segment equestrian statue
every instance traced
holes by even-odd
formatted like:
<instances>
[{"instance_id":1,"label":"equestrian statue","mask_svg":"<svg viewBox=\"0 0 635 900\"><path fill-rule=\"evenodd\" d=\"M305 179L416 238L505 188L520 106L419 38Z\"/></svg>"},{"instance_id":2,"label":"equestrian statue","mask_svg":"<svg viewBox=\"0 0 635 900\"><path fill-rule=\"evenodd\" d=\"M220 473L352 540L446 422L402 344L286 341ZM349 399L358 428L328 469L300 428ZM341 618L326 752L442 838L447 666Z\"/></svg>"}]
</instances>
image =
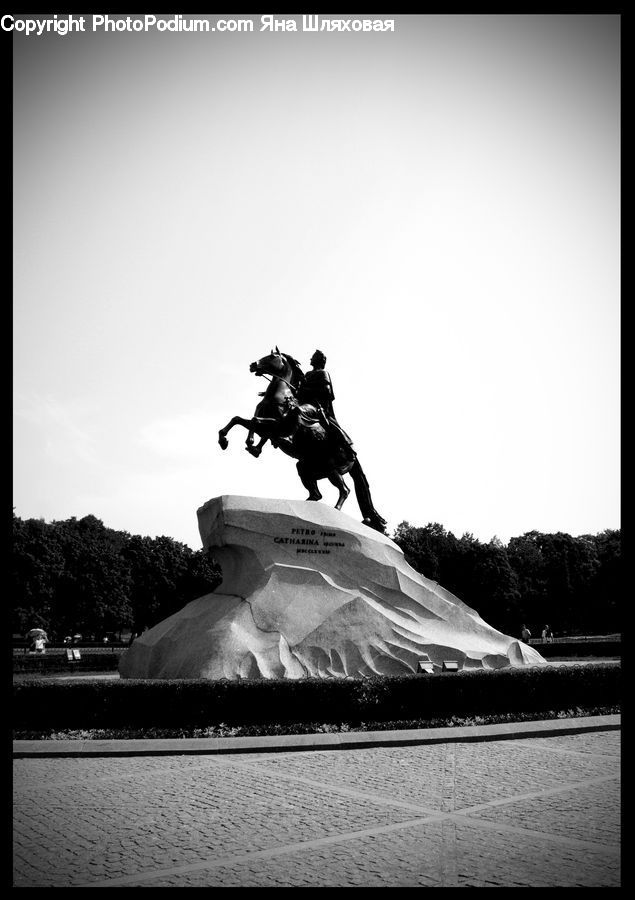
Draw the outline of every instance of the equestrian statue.
<instances>
[{"instance_id":1,"label":"equestrian statue","mask_svg":"<svg viewBox=\"0 0 635 900\"><path fill-rule=\"evenodd\" d=\"M237 424L247 429L246 449L257 458L266 442L297 460L297 470L302 483L309 492L308 501L319 501L322 497L316 481L326 478L339 490L339 496L335 508L340 510L350 492L342 476L348 473L352 477L359 507L363 517L363 523L385 534L386 522L373 506L368 482L359 462L351 439L339 424L333 410L334 393L330 376L325 368L326 356L317 349L311 359L312 370L305 374L296 359L279 351L277 347L271 353L250 365L250 371L259 376L270 376L270 382L251 419L234 416L226 426L219 431L219 444L224 451L228 446L227 433ZM260 437L259 443L254 447L254 434Z\"/></svg>"}]
</instances>

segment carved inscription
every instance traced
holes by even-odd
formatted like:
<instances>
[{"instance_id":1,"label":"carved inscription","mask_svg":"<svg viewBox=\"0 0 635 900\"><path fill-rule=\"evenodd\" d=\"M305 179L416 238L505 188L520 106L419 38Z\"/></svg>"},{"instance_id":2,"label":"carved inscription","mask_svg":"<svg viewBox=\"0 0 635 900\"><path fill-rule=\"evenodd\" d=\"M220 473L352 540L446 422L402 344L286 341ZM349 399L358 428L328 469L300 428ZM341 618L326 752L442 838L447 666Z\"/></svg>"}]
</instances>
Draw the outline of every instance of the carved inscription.
<instances>
[{"instance_id":1,"label":"carved inscription","mask_svg":"<svg viewBox=\"0 0 635 900\"><path fill-rule=\"evenodd\" d=\"M294 545L296 554L330 554L333 548L346 548L344 540L338 540L337 532L317 529L293 528L288 536L279 535L273 538L275 544Z\"/></svg>"}]
</instances>

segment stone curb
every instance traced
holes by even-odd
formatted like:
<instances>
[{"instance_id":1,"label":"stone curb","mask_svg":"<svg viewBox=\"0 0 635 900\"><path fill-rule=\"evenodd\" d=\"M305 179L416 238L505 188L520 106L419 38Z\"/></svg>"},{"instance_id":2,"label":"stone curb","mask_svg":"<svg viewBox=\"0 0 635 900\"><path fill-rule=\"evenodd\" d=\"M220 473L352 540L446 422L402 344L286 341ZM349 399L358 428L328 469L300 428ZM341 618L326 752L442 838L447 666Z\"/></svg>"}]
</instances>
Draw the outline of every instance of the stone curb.
<instances>
[{"instance_id":1,"label":"stone curb","mask_svg":"<svg viewBox=\"0 0 635 900\"><path fill-rule=\"evenodd\" d=\"M175 739L82 740L13 740L13 758L144 756L188 755L205 755L229 753L283 752L407 746L459 742L472 742L566 735L589 732L619 730L621 726L621 715L600 716L486 725L389 731L328 733L318 733L294 735Z\"/></svg>"}]
</instances>

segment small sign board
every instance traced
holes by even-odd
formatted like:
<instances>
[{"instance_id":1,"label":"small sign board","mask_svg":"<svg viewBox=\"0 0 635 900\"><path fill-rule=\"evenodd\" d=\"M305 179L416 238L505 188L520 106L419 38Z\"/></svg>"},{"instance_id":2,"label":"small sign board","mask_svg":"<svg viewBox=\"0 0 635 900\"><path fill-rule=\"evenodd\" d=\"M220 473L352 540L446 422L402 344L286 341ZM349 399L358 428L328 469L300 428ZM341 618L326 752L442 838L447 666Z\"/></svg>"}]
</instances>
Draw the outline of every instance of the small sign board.
<instances>
[{"instance_id":1,"label":"small sign board","mask_svg":"<svg viewBox=\"0 0 635 900\"><path fill-rule=\"evenodd\" d=\"M66 652L67 660L71 662L79 661L81 658L81 654L79 649L75 648L67 648Z\"/></svg>"},{"instance_id":2,"label":"small sign board","mask_svg":"<svg viewBox=\"0 0 635 900\"><path fill-rule=\"evenodd\" d=\"M418 667L417 669L418 673L434 674L434 667L431 661L422 659L418 660Z\"/></svg>"},{"instance_id":3,"label":"small sign board","mask_svg":"<svg viewBox=\"0 0 635 900\"><path fill-rule=\"evenodd\" d=\"M459 662L452 660L443 660L443 671L452 671L456 672L459 671Z\"/></svg>"}]
</instances>

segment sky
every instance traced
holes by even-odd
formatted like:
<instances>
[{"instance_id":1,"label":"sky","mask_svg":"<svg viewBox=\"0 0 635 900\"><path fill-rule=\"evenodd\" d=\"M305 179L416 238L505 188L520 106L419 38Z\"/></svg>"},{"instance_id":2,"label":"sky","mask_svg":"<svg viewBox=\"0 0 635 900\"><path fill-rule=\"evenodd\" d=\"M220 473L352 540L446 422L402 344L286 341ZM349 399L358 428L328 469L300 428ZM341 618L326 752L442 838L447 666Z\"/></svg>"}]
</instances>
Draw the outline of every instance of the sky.
<instances>
[{"instance_id":1,"label":"sky","mask_svg":"<svg viewBox=\"0 0 635 900\"><path fill-rule=\"evenodd\" d=\"M389 525L439 523L455 534L502 540L533 530L585 534L620 527L620 17L616 15L413 15L396 15L394 32L305 32L297 15L298 31L262 31L258 15L252 32L99 32L13 34L13 267L14 505L17 516L51 521L93 514L109 527L135 534L166 535L200 549L196 509L220 494L306 499L294 462L268 444L258 461L245 452L245 429L233 428L226 452L217 445L218 432L235 414L250 418L266 385L248 366L276 346L308 367L315 348L326 353L338 420L351 436L377 508ZM336 505L337 490L321 480L322 502ZM353 490L342 512L361 519Z\"/></svg>"}]
</instances>

